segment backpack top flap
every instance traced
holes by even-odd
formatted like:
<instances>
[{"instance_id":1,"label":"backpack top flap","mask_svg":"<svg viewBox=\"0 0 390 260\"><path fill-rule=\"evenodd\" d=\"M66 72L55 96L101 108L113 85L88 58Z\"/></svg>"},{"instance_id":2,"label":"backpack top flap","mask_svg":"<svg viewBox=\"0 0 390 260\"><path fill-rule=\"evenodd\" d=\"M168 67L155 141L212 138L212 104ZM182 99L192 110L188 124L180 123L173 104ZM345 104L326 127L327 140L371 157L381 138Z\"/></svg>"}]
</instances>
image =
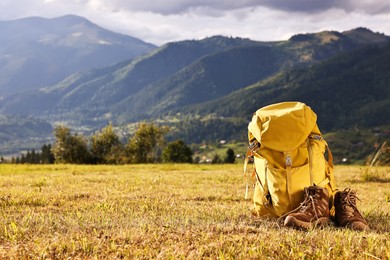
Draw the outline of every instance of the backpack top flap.
<instances>
[{"instance_id":1,"label":"backpack top flap","mask_svg":"<svg viewBox=\"0 0 390 260\"><path fill-rule=\"evenodd\" d=\"M284 152L292 151L304 142L310 133L314 132L320 134L319 130L316 124L317 115L312 111L310 107L300 102L284 102L262 107L264 108L257 110L248 126L249 134L249 140L256 138L261 145L273 150Z\"/></svg>"}]
</instances>

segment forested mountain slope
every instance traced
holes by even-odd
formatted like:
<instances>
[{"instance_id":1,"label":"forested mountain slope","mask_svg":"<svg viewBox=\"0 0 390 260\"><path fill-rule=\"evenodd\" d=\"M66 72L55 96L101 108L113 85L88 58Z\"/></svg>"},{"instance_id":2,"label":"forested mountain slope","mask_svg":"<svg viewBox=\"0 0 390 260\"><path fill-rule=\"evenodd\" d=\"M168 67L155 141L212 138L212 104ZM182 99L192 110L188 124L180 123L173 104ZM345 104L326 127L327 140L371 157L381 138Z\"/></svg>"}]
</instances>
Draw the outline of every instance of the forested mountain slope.
<instances>
[{"instance_id":1,"label":"forested mountain slope","mask_svg":"<svg viewBox=\"0 0 390 260\"><path fill-rule=\"evenodd\" d=\"M215 100L263 80L269 81L276 75L292 69L304 68L331 58L371 44L377 45L389 42L389 37L361 28L345 32L328 31L312 34L297 35L286 41L276 42L258 42L245 39L216 36L197 41L186 41L169 43L139 58L123 62L112 66L72 75L58 84L35 91L19 93L0 102L0 110L4 113L14 113L38 116L54 122L65 121L73 125L94 127L105 124L109 121L119 124L162 117L177 112L189 105L201 105L206 102ZM218 113L210 109L210 113Z\"/></svg>"},{"instance_id":2,"label":"forested mountain slope","mask_svg":"<svg viewBox=\"0 0 390 260\"><path fill-rule=\"evenodd\" d=\"M334 129L339 129L355 127L370 127L390 124L390 44L366 46L365 47L333 58L305 69L294 69L283 72L221 98L210 102L188 107L179 111L183 114L205 116L212 113L220 117L226 117L249 118L258 108L273 103L287 101L301 101L307 103L318 115L318 121L321 128L327 131Z\"/></svg>"}]
</instances>

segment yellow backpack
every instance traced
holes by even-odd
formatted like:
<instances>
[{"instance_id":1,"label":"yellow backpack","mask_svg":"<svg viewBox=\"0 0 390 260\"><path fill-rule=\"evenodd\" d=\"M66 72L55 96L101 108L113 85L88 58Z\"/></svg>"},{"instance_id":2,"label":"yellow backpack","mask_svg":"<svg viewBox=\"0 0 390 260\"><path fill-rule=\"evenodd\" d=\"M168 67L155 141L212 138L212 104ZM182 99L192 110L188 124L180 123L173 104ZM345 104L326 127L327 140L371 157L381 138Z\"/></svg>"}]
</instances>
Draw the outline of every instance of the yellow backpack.
<instances>
[{"instance_id":1,"label":"yellow backpack","mask_svg":"<svg viewBox=\"0 0 390 260\"><path fill-rule=\"evenodd\" d=\"M300 102L284 102L267 106L257 110L248 126L249 147L244 166L244 172L247 173L248 158L254 158L252 177L255 181L253 198L254 206L252 213L258 216L268 215L278 217L282 216L298 207L304 198L304 187L315 185L327 188L331 197L330 205L333 206L333 195L336 189L333 171L332 154L316 123L317 116L310 107ZM247 181L246 198L248 198L248 183ZM324 158L326 150L328 154L328 159Z\"/></svg>"}]
</instances>

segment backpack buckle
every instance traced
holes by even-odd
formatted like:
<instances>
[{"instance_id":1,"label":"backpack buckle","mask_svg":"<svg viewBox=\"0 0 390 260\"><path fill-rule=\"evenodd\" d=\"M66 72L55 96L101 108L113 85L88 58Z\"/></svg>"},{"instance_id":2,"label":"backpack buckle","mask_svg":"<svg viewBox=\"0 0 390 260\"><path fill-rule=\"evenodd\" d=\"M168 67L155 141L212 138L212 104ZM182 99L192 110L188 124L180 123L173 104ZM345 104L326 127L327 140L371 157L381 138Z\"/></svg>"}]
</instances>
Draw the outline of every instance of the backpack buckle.
<instances>
[{"instance_id":1,"label":"backpack buckle","mask_svg":"<svg viewBox=\"0 0 390 260\"><path fill-rule=\"evenodd\" d=\"M248 147L251 151L255 151L256 149L260 148L260 143L255 139L251 142L250 142Z\"/></svg>"},{"instance_id":2,"label":"backpack buckle","mask_svg":"<svg viewBox=\"0 0 390 260\"><path fill-rule=\"evenodd\" d=\"M321 141L323 138L321 135L313 134L312 135L311 133L310 138L318 141Z\"/></svg>"},{"instance_id":3,"label":"backpack buckle","mask_svg":"<svg viewBox=\"0 0 390 260\"><path fill-rule=\"evenodd\" d=\"M285 161L286 167L292 167L292 156L291 152L286 152L285 155Z\"/></svg>"},{"instance_id":4,"label":"backpack buckle","mask_svg":"<svg viewBox=\"0 0 390 260\"><path fill-rule=\"evenodd\" d=\"M292 160L291 156L287 155L289 156L286 156L286 158L285 162L287 167L291 167L292 165Z\"/></svg>"}]
</instances>

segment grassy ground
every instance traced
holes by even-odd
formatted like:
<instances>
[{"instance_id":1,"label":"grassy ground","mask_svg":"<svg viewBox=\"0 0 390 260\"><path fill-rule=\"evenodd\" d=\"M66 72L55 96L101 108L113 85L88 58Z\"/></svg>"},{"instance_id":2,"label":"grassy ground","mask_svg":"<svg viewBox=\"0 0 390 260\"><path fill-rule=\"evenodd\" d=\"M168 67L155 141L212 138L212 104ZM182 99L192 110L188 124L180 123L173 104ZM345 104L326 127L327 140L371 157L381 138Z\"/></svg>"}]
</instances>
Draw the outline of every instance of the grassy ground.
<instances>
[{"instance_id":1,"label":"grassy ground","mask_svg":"<svg viewBox=\"0 0 390 260\"><path fill-rule=\"evenodd\" d=\"M336 167L336 176L340 190L348 186L356 190L361 201L357 205L370 224L371 232L358 232L333 226L305 231L295 230L278 226L274 220L252 218L249 213L250 201L244 201L244 181L241 171L242 165L152 165L96 166L54 165L49 166L19 165L0 165L0 258L24 259L29 258L58 259L69 258L163 258L205 258L220 259L243 258L278 259L390 259L390 168L380 168L370 171L366 168L340 166Z\"/></svg>"}]
</instances>

